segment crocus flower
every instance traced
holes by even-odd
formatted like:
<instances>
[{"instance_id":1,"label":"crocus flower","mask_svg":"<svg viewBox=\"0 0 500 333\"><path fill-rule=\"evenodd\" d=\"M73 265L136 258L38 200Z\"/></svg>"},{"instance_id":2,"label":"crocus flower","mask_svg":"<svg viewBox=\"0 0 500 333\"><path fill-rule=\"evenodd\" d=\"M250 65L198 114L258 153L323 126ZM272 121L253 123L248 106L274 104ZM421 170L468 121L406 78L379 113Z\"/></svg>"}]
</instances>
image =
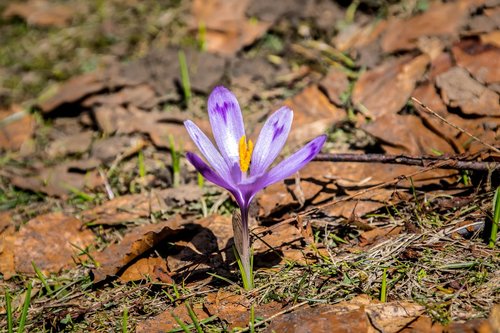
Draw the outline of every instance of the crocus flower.
<instances>
[{"instance_id":1,"label":"crocus flower","mask_svg":"<svg viewBox=\"0 0 500 333\"><path fill-rule=\"evenodd\" d=\"M208 110L210 122L217 148L211 141L192 121L188 120L184 123L189 134L208 163L192 152L187 152L186 157L195 168L209 181L228 190L234 197L241 211L242 245L238 251L246 271L250 275L249 252L248 212L252 200L257 193L265 187L291 176L313 159L320 151L326 139L326 135L322 135L314 139L292 155L286 158L273 167L271 165L277 157L285 144L291 127L293 116L292 110L287 107L280 108L267 119L259 135L255 144L246 137L242 114L236 97L225 87L218 86L211 93L208 100Z\"/></svg>"}]
</instances>

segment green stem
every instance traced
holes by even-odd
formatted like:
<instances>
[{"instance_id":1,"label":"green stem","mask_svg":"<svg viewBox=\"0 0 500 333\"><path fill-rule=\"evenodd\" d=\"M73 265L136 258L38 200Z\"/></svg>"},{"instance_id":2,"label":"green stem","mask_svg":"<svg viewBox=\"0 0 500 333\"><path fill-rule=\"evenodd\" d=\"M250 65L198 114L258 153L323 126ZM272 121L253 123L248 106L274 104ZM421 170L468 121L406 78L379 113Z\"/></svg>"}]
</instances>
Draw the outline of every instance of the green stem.
<instances>
[{"instance_id":1,"label":"green stem","mask_svg":"<svg viewBox=\"0 0 500 333\"><path fill-rule=\"evenodd\" d=\"M243 268L245 272L244 276L247 279L245 284L248 290L252 289L253 287L252 268L250 254L251 253L250 248L250 238L248 224L248 209L244 209L246 211L242 210L242 226L243 224L242 233L242 252L240 255L242 262Z\"/></svg>"},{"instance_id":2,"label":"green stem","mask_svg":"<svg viewBox=\"0 0 500 333\"><path fill-rule=\"evenodd\" d=\"M248 214L249 216L248 208L241 207L240 209L241 215L236 213L233 217L233 227L235 243L235 253L240 271L242 276L244 288L247 290L253 289L253 264L249 230L248 225Z\"/></svg>"}]
</instances>

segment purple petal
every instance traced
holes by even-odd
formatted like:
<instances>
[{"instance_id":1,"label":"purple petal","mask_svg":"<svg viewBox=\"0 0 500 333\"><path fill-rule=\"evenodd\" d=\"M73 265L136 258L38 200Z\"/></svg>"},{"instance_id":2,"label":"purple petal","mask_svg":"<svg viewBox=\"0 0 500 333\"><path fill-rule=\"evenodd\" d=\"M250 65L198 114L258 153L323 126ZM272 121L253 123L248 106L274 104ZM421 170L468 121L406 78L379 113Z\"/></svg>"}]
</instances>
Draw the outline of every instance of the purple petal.
<instances>
[{"instance_id":1,"label":"purple petal","mask_svg":"<svg viewBox=\"0 0 500 333\"><path fill-rule=\"evenodd\" d=\"M224 160L220 153L215 147L207 136L200 130L198 126L188 119L184 124L190 136L197 146L200 151L206 159L210 165L214 168L219 175L226 179L230 179L230 172L228 164Z\"/></svg>"},{"instance_id":2,"label":"purple petal","mask_svg":"<svg viewBox=\"0 0 500 333\"><path fill-rule=\"evenodd\" d=\"M227 162L231 161L230 165L236 162L239 163L239 148L238 144L240 139L245 133L244 125L241 111L237 99L229 90L221 86L217 86L212 92L208 100L208 107L209 117L214 137L220 152Z\"/></svg>"},{"instance_id":3,"label":"purple petal","mask_svg":"<svg viewBox=\"0 0 500 333\"><path fill-rule=\"evenodd\" d=\"M291 126L293 118L293 111L287 107L282 107L271 115L267 120L262 129L256 142L251 161L250 175L259 175L265 172L281 151L287 139Z\"/></svg>"},{"instance_id":4,"label":"purple petal","mask_svg":"<svg viewBox=\"0 0 500 333\"><path fill-rule=\"evenodd\" d=\"M320 151L326 140L326 135L321 135L311 141L301 149L282 161L269 171L267 175L263 176L263 182L259 185L263 188L286 178L292 175L303 167L315 157Z\"/></svg>"},{"instance_id":5,"label":"purple petal","mask_svg":"<svg viewBox=\"0 0 500 333\"><path fill-rule=\"evenodd\" d=\"M219 175L213 170L197 155L190 152L186 152L186 157L189 161L202 175L204 177L209 181L232 192L234 191L233 186L228 183L224 178Z\"/></svg>"}]
</instances>

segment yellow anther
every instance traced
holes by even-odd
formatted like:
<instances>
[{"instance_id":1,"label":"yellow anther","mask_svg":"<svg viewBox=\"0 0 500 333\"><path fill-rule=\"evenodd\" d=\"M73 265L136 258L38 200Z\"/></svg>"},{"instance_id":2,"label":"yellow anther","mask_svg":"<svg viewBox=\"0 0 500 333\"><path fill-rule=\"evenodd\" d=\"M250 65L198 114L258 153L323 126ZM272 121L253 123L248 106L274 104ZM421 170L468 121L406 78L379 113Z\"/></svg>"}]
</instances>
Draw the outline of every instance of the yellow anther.
<instances>
[{"instance_id":1,"label":"yellow anther","mask_svg":"<svg viewBox=\"0 0 500 333\"><path fill-rule=\"evenodd\" d=\"M247 172L249 168L251 157L253 150L253 142L250 140L246 141L246 137L245 135L240 138L239 145L239 146L240 168L242 172Z\"/></svg>"}]
</instances>

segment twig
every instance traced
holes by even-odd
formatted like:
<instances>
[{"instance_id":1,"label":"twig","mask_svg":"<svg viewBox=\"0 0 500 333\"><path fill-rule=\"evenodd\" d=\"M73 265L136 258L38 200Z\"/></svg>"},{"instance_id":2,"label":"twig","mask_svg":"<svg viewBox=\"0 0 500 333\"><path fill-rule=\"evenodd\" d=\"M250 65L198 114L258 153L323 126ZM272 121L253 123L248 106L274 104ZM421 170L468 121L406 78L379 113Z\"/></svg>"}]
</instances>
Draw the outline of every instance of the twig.
<instances>
[{"instance_id":1,"label":"twig","mask_svg":"<svg viewBox=\"0 0 500 333\"><path fill-rule=\"evenodd\" d=\"M436 117L442 121L463 133L467 135L476 141L489 148L498 153L500 153L500 149L497 148L483 141L466 130L450 122L441 116L424 104L421 101L414 97L411 97L412 100L417 103L424 108L425 111Z\"/></svg>"},{"instance_id":2,"label":"twig","mask_svg":"<svg viewBox=\"0 0 500 333\"><path fill-rule=\"evenodd\" d=\"M404 155L365 154L318 154L314 160L317 161L342 162L377 163L399 164L426 167L430 166L438 162L445 162L443 163L439 163L439 168L444 169L464 170L487 171L500 169L500 162L470 161L466 161L460 160L455 157L445 156L436 157L432 156L428 156L416 157Z\"/></svg>"}]
</instances>

